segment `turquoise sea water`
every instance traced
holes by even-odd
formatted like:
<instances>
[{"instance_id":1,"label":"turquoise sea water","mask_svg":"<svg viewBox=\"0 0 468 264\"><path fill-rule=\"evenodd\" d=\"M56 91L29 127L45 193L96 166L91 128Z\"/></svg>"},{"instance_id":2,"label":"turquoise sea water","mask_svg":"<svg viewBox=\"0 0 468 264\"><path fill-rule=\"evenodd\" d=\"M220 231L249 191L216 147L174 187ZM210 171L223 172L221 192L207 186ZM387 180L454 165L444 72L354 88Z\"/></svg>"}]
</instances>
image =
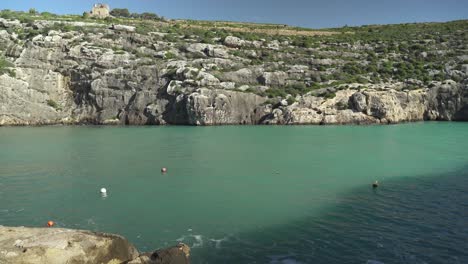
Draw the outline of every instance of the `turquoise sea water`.
<instances>
[{"instance_id":1,"label":"turquoise sea water","mask_svg":"<svg viewBox=\"0 0 468 264\"><path fill-rule=\"evenodd\" d=\"M238 126L215 127L0 127L0 225L44 226L49 219L55 221L59 227L96 230L124 235L142 251L173 245L180 241L192 246L192 263L468 263L468 123L417 123L391 126ZM369 186L376 179L382 184L376 191ZM101 187L107 188L108 196L104 198L98 193ZM160 173L160 167L167 167L169 172L164 175Z\"/></svg>"}]
</instances>

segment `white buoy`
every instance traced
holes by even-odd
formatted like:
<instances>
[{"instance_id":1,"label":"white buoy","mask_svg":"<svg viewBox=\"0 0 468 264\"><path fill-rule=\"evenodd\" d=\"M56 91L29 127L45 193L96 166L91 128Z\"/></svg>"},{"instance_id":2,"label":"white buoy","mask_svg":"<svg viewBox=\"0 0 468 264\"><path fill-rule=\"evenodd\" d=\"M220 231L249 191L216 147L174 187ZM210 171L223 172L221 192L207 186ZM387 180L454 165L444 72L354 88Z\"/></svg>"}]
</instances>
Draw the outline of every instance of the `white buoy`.
<instances>
[{"instance_id":1,"label":"white buoy","mask_svg":"<svg viewBox=\"0 0 468 264\"><path fill-rule=\"evenodd\" d=\"M101 194L106 194L107 192L106 188L101 188L101 191L100 189Z\"/></svg>"}]
</instances>

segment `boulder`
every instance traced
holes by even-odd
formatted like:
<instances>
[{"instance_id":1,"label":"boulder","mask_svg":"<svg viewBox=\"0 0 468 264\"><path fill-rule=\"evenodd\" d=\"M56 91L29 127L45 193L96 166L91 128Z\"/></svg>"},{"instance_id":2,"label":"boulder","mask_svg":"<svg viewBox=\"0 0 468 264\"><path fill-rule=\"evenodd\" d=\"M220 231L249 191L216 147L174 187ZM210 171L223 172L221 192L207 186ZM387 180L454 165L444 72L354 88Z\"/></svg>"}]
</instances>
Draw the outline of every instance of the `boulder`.
<instances>
[{"instance_id":1,"label":"boulder","mask_svg":"<svg viewBox=\"0 0 468 264\"><path fill-rule=\"evenodd\" d=\"M37 228L15 227L6 227L0 226L0 263L11 263L34 264L47 263L51 264L72 263L120 263L134 259L139 256L138 251L123 237L116 235L86 231L55 228Z\"/></svg>"},{"instance_id":2,"label":"boulder","mask_svg":"<svg viewBox=\"0 0 468 264\"><path fill-rule=\"evenodd\" d=\"M258 74L255 70L248 68L244 68L238 70L234 72L227 72L223 74L223 80L226 81L234 82L238 84L254 84L258 83L257 78L258 80Z\"/></svg>"},{"instance_id":3,"label":"boulder","mask_svg":"<svg viewBox=\"0 0 468 264\"><path fill-rule=\"evenodd\" d=\"M225 47L221 45L217 45L198 43L193 43L191 44L190 44L186 47L186 51L193 54L203 57L209 56L207 57L225 58L225 59L230 57Z\"/></svg>"},{"instance_id":4,"label":"boulder","mask_svg":"<svg viewBox=\"0 0 468 264\"><path fill-rule=\"evenodd\" d=\"M263 73L263 75L259 77L259 82L264 85L271 86L284 86L288 77L288 74L284 72L278 71L276 72L267 72Z\"/></svg>"},{"instance_id":5,"label":"boulder","mask_svg":"<svg viewBox=\"0 0 468 264\"><path fill-rule=\"evenodd\" d=\"M197 77L197 81L198 79L199 81L200 86L216 86L220 84L220 81L216 77L209 73L202 71L200 71Z\"/></svg>"},{"instance_id":6,"label":"boulder","mask_svg":"<svg viewBox=\"0 0 468 264\"><path fill-rule=\"evenodd\" d=\"M134 26L120 25L115 25L113 24L110 28L110 29L118 31L135 32L136 28Z\"/></svg>"},{"instance_id":7,"label":"boulder","mask_svg":"<svg viewBox=\"0 0 468 264\"><path fill-rule=\"evenodd\" d=\"M39 228L17 227L8 227L0 226L0 263L43 264L41 263L56 264L68 263L73 264L93 264L97 263L106 264L128 263L135 264L189 264L190 249L187 245L180 243L176 246L170 248L157 250L153 252L140 254L135 247L124 238L118 235L80 230L75 230L59 228Z\"/></svg>"},{"instance_id":8,"label":"boulder","mask_svg":"<svg viewBox=\"0 0 468 264\"><path fill-rule=\"evenodd\" d=\"M245 41L237 37L231 36L227 36L224 41L224 45L233 48L239 48L243 46L245 42Z\"/></svg>"},{"instance_id":9,"label":"boulder","mask_svg":"<svg viewBox=\"0 0 468 264\"><path fill-rule=\"evenodd\" d=\"M267 48L273 50L278 50L280 49L280 45L279 41L275 40L271 41L271 42L267 44Z\"/></svg>"},{"instance_id":10,"label":"boulder","mask_svg":"<svg viewBox=\"0 0 468 264\"><path fill-rule=\"evenodd\" d=\"M179 91L182 89L182 81L173 80L168 84L166 92L170 95L174 95Z\"/></svg>"},{"instance_id":11,"label":"boulder","mask_svg":"<svg viewBox=\"0 0 468 264\"><path fill-rule=\"evenodd\" d=\"M463 64L461 67L461 73L462 71L464 75L468 76L468 64Z\"/></svg>"},{"instance_id":12,"label":"boulder","mask_svg":"<svg viewBox=\"0 0 468 264\"><path fill-rule=\"evenodd\" d=\"M19 27L21 26L21 22L18 20L9 20L2 18L0 18L0 27L6 28L10 28Z\"/></svg>"},{"instance_id":13,"label":"boulder","mask_svg":"<svg viewBox=\"0 0 468 264\"><path fill-rule=\"evenodd\" d=\"M230 90L232 90L236 88L236 83L232 82L221 82L220 85L223 89Z\"/></svg>"},{"instance_id":14,"label":"boulder","mask_svg":"<svg viewBox=\"0 0 468 264\"><path fill-rule=\"evenodd\" d=\"M136 259L127 263L130 264L189 264L190 248L186 245L181 243L176 246L166 249L158 250L154 252L150 253L146 253L141 255Z\"/></svg>"},{"instance_id":15,"label":"boulder","mask_svg":"<svg viewBox=\"0 0 468 264\"><path fill-rule=\"evenodd\" d=\"M292 108L285 114L287 115L286 119L288 120L288 124L321 124L321 123L323 119L323 114L319 113L316 111L312 109L308 108Z\"/></svg>"}]
</instances>

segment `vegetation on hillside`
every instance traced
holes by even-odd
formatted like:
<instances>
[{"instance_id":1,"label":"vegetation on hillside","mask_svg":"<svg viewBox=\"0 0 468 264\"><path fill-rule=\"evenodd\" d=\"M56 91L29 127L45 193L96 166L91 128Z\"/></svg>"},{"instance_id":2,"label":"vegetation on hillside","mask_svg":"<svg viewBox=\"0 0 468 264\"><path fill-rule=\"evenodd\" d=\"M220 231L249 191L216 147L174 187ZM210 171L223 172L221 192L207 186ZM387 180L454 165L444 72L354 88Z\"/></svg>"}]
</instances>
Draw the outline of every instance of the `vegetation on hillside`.
<instances>
[{"instance_id":1,"label":"vegetation on hillside","mask_svg":"<svg viewBox=\"0 0 468 264\"><path fill-rule=\"evenodd\" d=\"M284 97L302 94L322 88L332 87L345 87L350 84L359 84L363 87L374 84L402 82L405 89L417 89L430 86L431 82L449 79L459 82L465 78L463 71L468 63L466 52L468 40L468 19L443 23L426 23L383 25L369 25L358 27L347 27L317 30L280 25L211 21L178 20L167 21L153 13L133 14L127 9L114 9L111 13L114 17L101 20L87 16L72 15L60 16L46 12L39 13L33 9L27 12L0 11L0 17L7 19L17 19L22 23L30 24L38 20L66 22L72 21L89 22L103 25L103 27L79 27L63 23L57 23L45 28L7 29L14 30L20 40L30 39L40 34L47 35L50 30L65 32L75 31L85 33L102 33L102 39L115 40L115 46L98 39L84 39L98 46L110 48L117 54L131 53L138 57L148 59L150 63L161 63L173 60L192 60L206 55L186 52L189 43L200 43L216 45L223 45L226 37L232 36L251 43L258 42L259 45L248 45L229 48L229 54L235 62L242 62L241 66L210 68L210 72L222 81L226 73L245 68L261 66L266 72L288 72L288 78L285 85L271 85L267 91L247 90L271 97ZM154 49L153 43L170 43L164 51L164 56L144 52L138 38L151 39L144 48ZM136 27L136 33L126 33L109 31L107 27L113 24L129 25ZM0 62L0 70L8 70L5 60ZM301 70L296 72L293 66L302 66ZM138 43L138 45L128 45L124 43ZM237 87L243 84L238 82Z\"/></svg>"}]
</instances>

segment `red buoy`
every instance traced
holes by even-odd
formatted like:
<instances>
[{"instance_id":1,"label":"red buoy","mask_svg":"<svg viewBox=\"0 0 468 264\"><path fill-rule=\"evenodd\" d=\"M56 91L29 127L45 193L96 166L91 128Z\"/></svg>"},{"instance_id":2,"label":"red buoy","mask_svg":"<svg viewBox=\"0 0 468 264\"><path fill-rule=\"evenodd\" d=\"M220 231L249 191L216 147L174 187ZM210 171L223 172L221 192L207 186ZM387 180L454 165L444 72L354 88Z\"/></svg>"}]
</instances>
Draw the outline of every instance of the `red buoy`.
<instances>
[{"instance_id":1,"label":"red buoy","mask_svg":"<svg viewBox=\"0 0 468 264\"><path fill-rule=\"evenodd\" d=\"M47 224L48 227L50 227L54 226L55 223L52 221L48 221Z\"/></svg>"},{"instance_id":2,"label":"red buoy","mask_svg":"<svg viewBox=\"0 0 468 264\"><path fill-rule=\"evenodd\" d=\"M167 168L163 167L162 169L161 167L161 172L164 173L165 173L167 172Z\"/></svg>"}]
</instances>

